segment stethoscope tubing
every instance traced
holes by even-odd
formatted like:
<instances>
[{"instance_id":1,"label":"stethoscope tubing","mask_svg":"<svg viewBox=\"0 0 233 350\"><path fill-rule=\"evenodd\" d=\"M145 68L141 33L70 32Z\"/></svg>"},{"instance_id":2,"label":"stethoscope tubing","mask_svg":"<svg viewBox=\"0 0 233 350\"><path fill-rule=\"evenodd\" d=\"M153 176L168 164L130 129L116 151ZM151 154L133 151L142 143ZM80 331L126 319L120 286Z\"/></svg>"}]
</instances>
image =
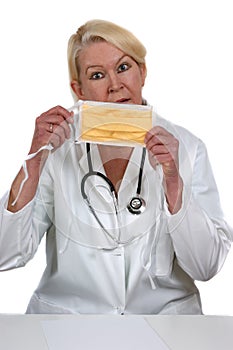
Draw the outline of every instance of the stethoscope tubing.
<instances>
[{"instance_id":1,"label":"stethoscope tubing","mask_svg":"<svg viewBox=\"0 0 233 350\"><path fill-rule=\"evenodd\" d=\"M86 147L88 166L88 173L84 175L81 181L81 193L84 200L87 204L91 212L95 218L99 225L108 237L112 239L116 244L126 244L134 240L135 236L126 241L120 241L120 234L117 238L107 231L107 230L102 223L95 211L86 193L85 188L86 181L93 176L97 176L101 178L108 184L113 200L115 212L118 218L117 200L117 196L116 191L113 184L109 178L101 172L95 171L93 169L90 151L90 143L86 143ZM143 148L141 161L139 173L138 177L138 181L136 193L136 196L131 199L127 207L130 213L135 214L140 214L142 211L141 206L145 207L145 202L140 196L142 183L143 171L145 159L146 150L147 149ZM131 206L131 202L132 204L134 199L139 200L141 204L140 208L136 209Z\"/></svg>"}]
</instances>

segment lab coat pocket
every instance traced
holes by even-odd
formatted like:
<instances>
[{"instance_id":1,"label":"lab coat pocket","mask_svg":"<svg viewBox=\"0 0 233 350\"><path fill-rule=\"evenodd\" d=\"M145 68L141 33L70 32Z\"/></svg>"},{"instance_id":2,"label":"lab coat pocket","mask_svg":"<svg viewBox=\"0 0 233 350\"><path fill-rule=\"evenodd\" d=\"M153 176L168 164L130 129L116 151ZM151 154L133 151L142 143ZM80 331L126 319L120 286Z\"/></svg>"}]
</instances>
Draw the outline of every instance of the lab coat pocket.
<instances>
[{"instance_id":1,"label":"lab coat pocket","mask_svg":"<svg viewBox=\"0 0 233 350\"><path fill-rule=\"evenodd\" d=\"M35 293L32 296L26 311L26 314L70 314L75 313L71 310L66 308L61 305L57 305L54 303L42 298Z\"/></svg>"}]
</instances>

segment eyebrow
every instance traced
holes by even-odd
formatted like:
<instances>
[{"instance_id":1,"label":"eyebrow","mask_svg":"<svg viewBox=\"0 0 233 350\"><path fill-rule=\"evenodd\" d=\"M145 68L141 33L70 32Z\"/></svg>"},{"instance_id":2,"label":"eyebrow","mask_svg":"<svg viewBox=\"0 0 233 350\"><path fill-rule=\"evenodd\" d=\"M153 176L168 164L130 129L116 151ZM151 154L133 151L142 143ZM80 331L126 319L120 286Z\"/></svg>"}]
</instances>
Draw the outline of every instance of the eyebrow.
<instances>
[{"instance_id":1,"label":"eyebrow","mask_svg":"<svg viewBox=\"0 0 233 350\"><path fill-rule=\"evenodd\" d=\"M102 68L102 65L98 65L100 64L96 65L91 65L87 67L85 72L86 74L88 70L94 68ZM131 57L125 54L123 54L118 60L116 63L116 65L119 64L120 61L125 57L129 57L129 58Z\"/></svg>"}]
</instances>

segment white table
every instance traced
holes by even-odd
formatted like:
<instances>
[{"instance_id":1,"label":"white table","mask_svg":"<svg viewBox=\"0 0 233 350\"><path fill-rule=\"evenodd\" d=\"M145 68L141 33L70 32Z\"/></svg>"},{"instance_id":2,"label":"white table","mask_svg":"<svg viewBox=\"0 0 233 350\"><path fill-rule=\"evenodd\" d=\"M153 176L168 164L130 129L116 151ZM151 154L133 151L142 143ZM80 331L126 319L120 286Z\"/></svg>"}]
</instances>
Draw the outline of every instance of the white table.
<instances>
[{"instance_id":1,"label":"white table","mask_svg":"<svg viewBox=\"0 0 233 350\"><path fill-rule=\"evenodd\" d=\"M143 316L162 338L170 348L172 350L233 350L233 317L227 316L167 316ZM0 314L0 350L49 350L45 338L41 324L42 320L72 319L86 317L96 318L97 323L99 317L106 317L102 315L97 316L61 315L11 315ZM135 317L133 316L111 316L114 317Z\"/></svg>"}]
</instances>

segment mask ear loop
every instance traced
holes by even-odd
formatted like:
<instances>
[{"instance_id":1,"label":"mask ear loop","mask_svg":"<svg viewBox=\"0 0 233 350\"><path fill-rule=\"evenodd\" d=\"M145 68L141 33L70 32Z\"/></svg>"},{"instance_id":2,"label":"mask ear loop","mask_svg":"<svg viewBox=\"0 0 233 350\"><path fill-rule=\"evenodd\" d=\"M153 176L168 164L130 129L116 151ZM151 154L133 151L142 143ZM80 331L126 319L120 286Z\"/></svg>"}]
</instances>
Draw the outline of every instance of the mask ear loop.
<instances>
[{"instance_id":1,"label":"mask ear loop","mask_svg":"<svg viewBox=\"0 0 233 350\"><path fill-rule=\"evenodd\" d=\"M28 173L26 161L31 159L35 157L37 154L43 150L47 150L51 151L53 148L53 147L50 143L49 145L45 145L40 148L39 150L34 153L28 155L24 161L22 167L23 167L24 175L25 175L24 178L21 183L19 189L18 193L15 199L11 204L11 206L14 206L17 202L23 189L23 187L28 178Z\"/></svg>"}]
</instances>

